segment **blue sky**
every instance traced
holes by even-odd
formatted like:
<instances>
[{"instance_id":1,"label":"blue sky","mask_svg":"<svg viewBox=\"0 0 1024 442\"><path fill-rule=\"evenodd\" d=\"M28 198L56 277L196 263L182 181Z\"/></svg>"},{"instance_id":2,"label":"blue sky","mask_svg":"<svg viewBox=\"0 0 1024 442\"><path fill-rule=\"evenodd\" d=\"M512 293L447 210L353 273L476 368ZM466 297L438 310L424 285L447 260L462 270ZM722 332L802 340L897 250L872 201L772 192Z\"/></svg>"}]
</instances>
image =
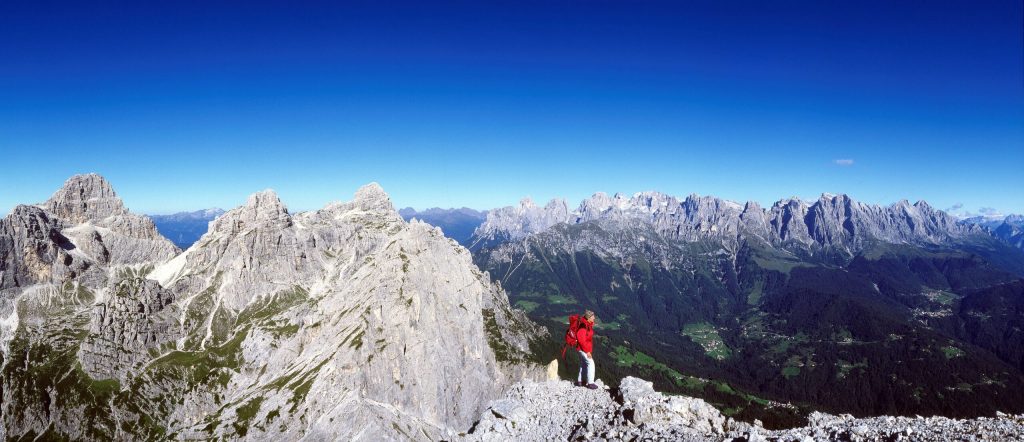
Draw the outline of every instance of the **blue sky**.
<instances>
[{"instance_id":1,"label":"blue sky","mask_svg":"<svg viewBox=\"0 0 1024 442\"><path fill-rule=\"evenodd\" d=\"M0 210L46 199L69 175L91 171L105 175L134 211L154 213L240 205L251 192L274 187L293 211L317 208L332 200L348 200L359 185L379 181L399 207L458 206L485 208L513 204L527 194L538 201L561 195L573 203L596 191L631 193L651 189L681 195L696 193L767 203L793 195L812 198L823 192L846 193L866 202L888 204L903 198L972 211L1024 212L1024 61L1022 5L1019 0L983 2L902 1L806 2L611 2L595 1L279 3L2 2L0 13Z\"/></svg>"}]
</instances>

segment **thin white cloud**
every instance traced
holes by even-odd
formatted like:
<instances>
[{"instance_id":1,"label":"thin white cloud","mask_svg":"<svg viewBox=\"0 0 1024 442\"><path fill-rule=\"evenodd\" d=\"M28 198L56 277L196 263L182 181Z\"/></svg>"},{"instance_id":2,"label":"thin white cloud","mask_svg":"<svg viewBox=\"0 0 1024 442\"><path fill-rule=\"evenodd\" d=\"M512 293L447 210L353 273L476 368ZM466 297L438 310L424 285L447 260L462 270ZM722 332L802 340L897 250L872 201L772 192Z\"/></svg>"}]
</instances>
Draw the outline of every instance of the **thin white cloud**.
<instances>
[{"instance_id":1,"label":"thin white cloud","mask_svg":"<svg viewBox=\"0 0 1024 442\"><path fill-rule=\"evenodd\" d=\"M1002 215L1000 211L994 208L990 207L981 207L980 209L979 207L979 211L982 215L989 216L1000 216Z\"/></svg>"},{"instance_id":2,"label":"thin white cloud","mask_svg":"<svg viewBox=\"0 0 1024 442\"><path fill-rule=\"evenodd\" d=\"M845 167L854 165L854 160L852 159L836 159L835 161L834 159L834 164Z\"/></svg>"}]
</instances>

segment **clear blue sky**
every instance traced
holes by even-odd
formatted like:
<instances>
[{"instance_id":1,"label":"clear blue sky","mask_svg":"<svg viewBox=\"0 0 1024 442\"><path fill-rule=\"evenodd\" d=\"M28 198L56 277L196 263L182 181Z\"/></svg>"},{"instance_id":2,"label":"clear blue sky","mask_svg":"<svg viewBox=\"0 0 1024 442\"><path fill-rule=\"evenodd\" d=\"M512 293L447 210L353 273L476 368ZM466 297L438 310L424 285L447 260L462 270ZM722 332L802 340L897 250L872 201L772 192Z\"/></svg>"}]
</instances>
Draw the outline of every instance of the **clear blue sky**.
<instances>
[{"instance_id":1,"label":"clear blue sky","mask_svg":"<svg viewBox=\"0 0 1024 442\"><path fill-rule=\"evenodd\" d=\"M379 181L398 205L486 208L512 204L528 194L538 201L561 195L573 203L592 193L655 190L682 195L697 193L767 203L789 196L815 197L822 192L845 193L871 203L924 199L943 209L961 202L967 211L987 207L1004 212L1024 212L1024 52L1021 1L809 1L797 2L505 1L312 3L66 2L0 2L0 214L19 203L44 201L69 175L91 171L105 175L134 211L153 213L240 205L251 192L274 187L292 210L315 209L331 200L348 200L359 185Z\"/></svg>"}]
</instances>

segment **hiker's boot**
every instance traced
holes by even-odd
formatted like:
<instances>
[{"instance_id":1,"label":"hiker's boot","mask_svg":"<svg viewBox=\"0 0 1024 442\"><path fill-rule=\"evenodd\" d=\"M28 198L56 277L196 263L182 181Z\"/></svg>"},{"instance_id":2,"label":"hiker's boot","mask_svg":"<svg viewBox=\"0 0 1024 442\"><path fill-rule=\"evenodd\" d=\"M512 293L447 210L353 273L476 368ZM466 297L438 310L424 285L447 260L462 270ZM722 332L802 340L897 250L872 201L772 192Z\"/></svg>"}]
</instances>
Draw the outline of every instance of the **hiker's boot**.
<instances>
[{"instance_id":1,"label":"hiker's boot","mask_svg":"<svg viewBox=\"0 0 1024 442\"><path fill-rule=\"evenodd\" d=\"M593 383L591 383L586 386L586 387L593 390L599 388L599 386Z\"/></svg>"}]
</instances>

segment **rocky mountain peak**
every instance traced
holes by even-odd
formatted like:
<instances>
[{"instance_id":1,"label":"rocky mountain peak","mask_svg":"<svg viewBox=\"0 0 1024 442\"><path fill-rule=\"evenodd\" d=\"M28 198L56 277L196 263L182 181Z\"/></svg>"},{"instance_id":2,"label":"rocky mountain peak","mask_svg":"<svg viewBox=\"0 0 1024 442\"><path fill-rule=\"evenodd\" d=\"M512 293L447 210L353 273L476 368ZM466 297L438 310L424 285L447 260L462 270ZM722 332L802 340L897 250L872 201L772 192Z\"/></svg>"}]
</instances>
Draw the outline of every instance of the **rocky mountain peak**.
<instances>
[{"instance_id":1,"label":"rocky mountain peak","mask_svg":"<svg viewBox=\"0 0 1024 442\"><path fill-rule=\"evenodd\" d=\"M844 193L836 194L825 192L820 195L819 201L838 202L844 202L852 200L848 195Z\"/></svg>"},{"instance_id":2,"label":"rocky mountain peak","mask_svg":"<svg viewBox=\"0 0 1024 442\"><path fill-rule=\"evenodd\" d=\"M897 208L905 210L909 210L913 207L907 199L901 199L892 205L891 207Z\"/></svg>"},{"instance_id":3,"label":"rocky mountain peak","mask_svg":"<svg viewBox=\"0 0 1024 442\"><path fill-rule=\"evenodd\" d=\"M613 199L603 192L598 192L593 194L590 198L583 200L577 210L582 217L587 217L587 215L602 213L613 205Z\"/></svg>"},{"instance_id":4,"label":"rocky mountain peak","mask_svg":"<svg viewBox=\"0 0 1024 442\"><path fill-rule=\"evenodd\" d=\"M275 192L271 188L250 195L244 205L229 211L214 220L209 227L213 231L229 233L234 233L244 230L261 226L276 227L282 228L292 225L292 219L286 207Z\"/></svg>"},{"instance_id":5,"label":"rocky mountain peak","mask_svg":"<svg viewBox=\"0 0 1024 442\"><path fill-rule=\"evenodd\" d=\"M354 203L360 209L365 211L382 212L394 212L395 210L389 196L377 182L372 182L359 188L355 194Z\"/></svg>"},{"instance_id":6,"label":"rocky mountain peak","mask_svg":"<svg viewBox=\"0 0 1024 442\"><path fill-rule=\"evenodd\" d=\"M251 207L258 211L281 212L287 213L287 210L274 190L270 189L265 189L265 190L257 192L249 196L244 207Z\"/></svg>"},{"instance_id":7,"label":"rocky mountain peak","mask_svg":"<svg viewBox=\"0 0 1024 442\"><path fill-rule=\"evenodd\" d=\"M105 178L96 173L72 176L45 202L36 206L44 210L59 228L61 233L73 246L78 257L106 264L133 264L168 259L180 251L175 246L160 234L150 219L130 212Z\"/></svg>"},{"instance_id":8,"label":"rocky mountain peak","mask_svg":"<svg viewBox=\"0 0 1024 442\"><path fill-rule=\"evenodd\" d=\"M800 207L805 207L808 205L802 200L796 196L792 196L790 197L781 199L775 202L772 206L773 209L781 209L787 207L792 209L796 209Z\"/></svg>"},{"instance_id":9,"label":"rocky mountain peak","mask_svg":"<svg viewBox=\"0 0 1024 442\"><path fill-rule=\"evenodd\" d=\"M123 202L117 196L109 182L99 174L91 173L71 177L64 184L49 200L44 203L46 210L65 221L76 224L91 221L99 221L109 216L122 214L126 212Z\"/></svg>"},{"instance_id":10,"label":"rocky mountain peak","mask_svg":"<svg viewBox=\"0 0 1024 442\"><path fill-rule=\"evenodd\" d=\"M66 180L64 184L58 193L72 191L79 194L83 197L94 198L111 198L116 197L116 194L108 181L100 175L95 173L90 173L86 174L81 174L73 176Z\"/></svg>"}]
</instances>

